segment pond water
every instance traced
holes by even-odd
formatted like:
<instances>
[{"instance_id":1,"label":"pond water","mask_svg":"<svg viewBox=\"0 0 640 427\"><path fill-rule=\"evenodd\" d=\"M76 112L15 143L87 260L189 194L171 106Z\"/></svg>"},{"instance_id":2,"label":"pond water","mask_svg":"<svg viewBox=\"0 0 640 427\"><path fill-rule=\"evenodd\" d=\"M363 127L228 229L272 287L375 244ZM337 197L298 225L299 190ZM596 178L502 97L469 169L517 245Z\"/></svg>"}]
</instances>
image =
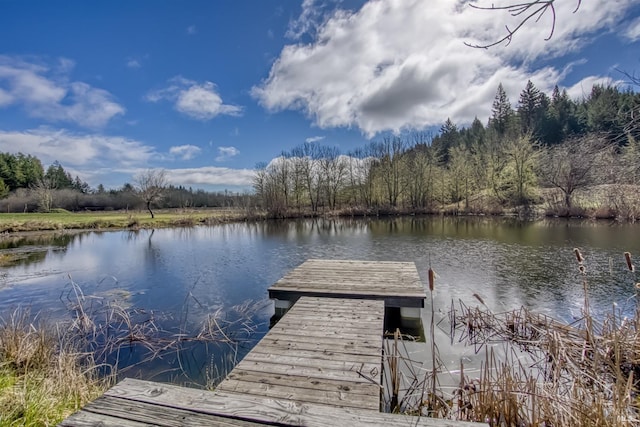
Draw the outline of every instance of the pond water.
<instances>
[{"instance_id":1,"label":"pond water","mask_svg":"<svg viewBox=\"0 0 640 427\"><path fill-rule=\"evenodd\" d=\"M226 367L231 357L240 358L267 332L274 309L267 298L267 287L308 258L415 261L425 285L429 264L437 273L434 301L437 320L446 318L453 299L476 305L475 293L493 310L501 311L525 306L569 322L579 317L584 299L582 281L572 248L580 247L585 259L592 308L597 311L609 310L614 302L627 314L635 308L635 283L640 280L628 271L622 253L640 254L640 243L637 225L586 221L547 220L532 222L501 218L401 217L378 219L325 219L231 224L203 227L132 231L90 232L50 237L4 239L0 251L17 257L12 265L0 269L0 314L5 317L18 307L29 307L31 312L53 320L69 320L78 314L76 303L82 299L82 313L93 313L94 319L113 319L113 307L131 315L118 317L121 326L127 319L139 326L144 324L152 338L169 340L184 337L183 343L148 363L136 340L119 345L117 354L107 355L113 363L115 357L128 376L204 384ZM203 324L222 326L221 344L202 343ZM462 350L449 356L453 365L468 352L471 359L473 350ZM241 340L240 348L227 344L226 340ZM217 313L215 322L207 321L212 313Z\"/></svg>"}]
</instances>

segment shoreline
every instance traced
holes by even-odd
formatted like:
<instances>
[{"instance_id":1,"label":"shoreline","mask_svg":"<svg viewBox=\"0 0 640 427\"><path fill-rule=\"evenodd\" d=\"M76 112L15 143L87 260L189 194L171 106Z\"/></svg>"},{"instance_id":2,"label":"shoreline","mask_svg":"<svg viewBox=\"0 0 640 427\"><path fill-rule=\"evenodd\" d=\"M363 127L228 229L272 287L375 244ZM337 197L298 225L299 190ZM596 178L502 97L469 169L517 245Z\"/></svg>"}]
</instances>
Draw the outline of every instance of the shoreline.
<instances>
[{"instance_id":1,"label":"shoreline","mask_svg":"<svg viewBox=\"0 0 640 427\"><path fill-rule=\"evenodd\" d=\"M588 215L556 215L546 214L534 208L525 214L516 210L500 212L471 212L442 210L438 212L381 209L368 211L362 210L346 210L317 213L305 212L289 212L278 215L270 215L265 212L258 213L254 212L250 213L241 210L227 211L222 215L212 210L196 211L188 213L168 210L160 213L153 220L142 212L133 214L120 212L98 215L94 213L64 213L44 214L40 213L8 214L0 214L0 241L7 239L25 237L36 237L40 235L60 234L65 235L82 233L92 231L113 231L153 229L180 227L190 227L200 225L213 225L252 221L309 219L314 218L377 218L434 216L451 217L472 217L517 218L527 222L546 219L603 220L622 222L636 222L610 216ZM46 215L51 215L50 221Z\"/></svg>"}]
</instances>

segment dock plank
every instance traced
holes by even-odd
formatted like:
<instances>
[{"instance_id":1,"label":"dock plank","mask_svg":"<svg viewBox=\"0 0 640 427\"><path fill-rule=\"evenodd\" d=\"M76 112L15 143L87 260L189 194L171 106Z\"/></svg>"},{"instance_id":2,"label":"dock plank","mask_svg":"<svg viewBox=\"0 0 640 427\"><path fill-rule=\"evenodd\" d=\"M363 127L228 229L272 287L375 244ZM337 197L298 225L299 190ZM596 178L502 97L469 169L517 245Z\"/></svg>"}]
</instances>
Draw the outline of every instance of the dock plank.
<instances>
[{"instance_id":1,"label":"dock plank","mask_svg":"<svg viewBox=\"0 0 640 427\"><path fill-rule=\"evenodd\" d=\"M482 424L389 414L370 410L298 402L286 399L275 399L258 396L222 391L211 392L185 388L168 384L162 384L132 379L125 379L105 393L105 395L127 401L139 402L216 416L230 417L238 420L279 425L322 427L329 425L362 427L375 425L397 427L418 426L435 427L476 427Z\"/></svg>"},{"instance_id":2,"label":"dock plank","mask_svg":"<svg viewBox=\"0 0 640 427\"><path fill-rule=\"evenodd\" d=\"M206 426L229 427L253 427L263 425L255 422L204 413L191 409L174 408L140 401L123 399L104 395L85 407L84 410L64 420L59 426L88 427L104 427L108 426L121 427L161 426L166 427L195 427Z\"/></svg>"}]
</instances>

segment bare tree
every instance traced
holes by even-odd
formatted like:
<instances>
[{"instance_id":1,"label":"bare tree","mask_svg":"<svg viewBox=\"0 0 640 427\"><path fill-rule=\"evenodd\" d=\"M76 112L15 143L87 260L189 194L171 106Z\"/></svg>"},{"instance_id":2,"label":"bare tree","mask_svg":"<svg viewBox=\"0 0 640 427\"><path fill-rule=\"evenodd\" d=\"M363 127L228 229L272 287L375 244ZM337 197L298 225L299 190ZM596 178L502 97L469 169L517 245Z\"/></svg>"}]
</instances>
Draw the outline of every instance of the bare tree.
<instances>
[{"instance_id":1,"label":"bare tree","mask_svg":"<svg viewBox=\"0 0 640 427\"><path fill-rule=\"evenodd\" d=\"M330 210L335 210L337 206L337 196L344 186L346 178L348 165L345 157L341 156L338 147L331 147L325 146L320 148L319 167L321 172L324 177L324 194Z\"/></svg>"},{"instance_id":2,"label":"bare tree","mask_svg":"<svg viewBox=\"0 0 640 427\"><path fill-rule=\"evenodd\" d=\"M154 214L151 208L151 205L161 200L165 193L166 188L168 184L166 171L163 169L147 169L137 174L135 178L135 184L140 198L145 202L147 209L150 213L153 220Z\"/></svg>"},{"instance_id":3,"label":"bare tree","mask_svg":"<svg viewBox=\"0 0 640 427\"><path fill-rule=\"evenodd\" d=\"M47 177L41 177L36 183L32 185L32 189L35 193L37 200L39 210L46 213L50 212L53 205L53 192L56 187L54 182L51 178Z\"/></svg>"},{"instance_id":4,"label":"bare tree","mask_svg":"<svg viewBox=\"0 0 640 427\"><path fill-rule=\"evenodd\" d=\"M600 183L608 175L607 164L608 155L611 150L611 145L606 143L605 139L594 135L588 135L583 137L568 140L560 145L549 147L543 154L541 158L540 176L544 184L557 188L562 191L566 208L570 209L572 205L572 197L575 191Z\"/></svg>"},{"instance_id":5,"label":"bare tree","mask_svg":"<svg viewBox=\"0 0 640 427\"><path fill-rule=\"evenodd\" d=\"M384 188L387 202L390 207L396 207L399 199L404 190L404 184L401 179L404 167L403 157L406 151L407 142L403 139L399 137L385 137L382 142L375 144L375 156L378 160L376 169L384 184Z\"/></svg>"}]
</instances>

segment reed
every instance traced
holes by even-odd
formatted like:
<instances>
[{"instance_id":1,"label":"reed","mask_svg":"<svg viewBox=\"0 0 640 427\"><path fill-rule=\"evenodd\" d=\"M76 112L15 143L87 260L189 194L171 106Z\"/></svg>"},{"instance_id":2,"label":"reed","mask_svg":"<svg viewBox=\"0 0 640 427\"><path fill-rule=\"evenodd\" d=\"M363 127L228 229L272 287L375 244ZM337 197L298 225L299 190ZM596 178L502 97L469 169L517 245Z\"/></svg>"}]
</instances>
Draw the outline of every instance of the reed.
<instances>
[{"instance_id":1,"label":"reed","mask_svg":"<svg viewBox=\"0 0 640 427\"><path fill-rule=\"evenodd\" d=\"M450 309L451 339L472 347L484 357L477 375L471 376L461 361L457 385L451 392L441 389L431 390L426 399L412 399L417 393L411 388L400 389L397 410L413 414L459 420L485 422L492 426L627 426L640 425L640 309L627 316L614 304L608 313L595 317L589 307L587 271L585 258L578 248L574 252L582 280L584 303L581 319L569 324L524 308L500 312L491 311L477 295L480 305L472 306L459 301ZM424 370L420 362L412 361L408 353L402 353L402 343L394 343L392 354L394 358L405 363L414 363L413 370L405 368L399 377L403 384L435 385L434 369ZM443 372L444 364L440 361L437 350L431 349L438 373L454 377L452 372ZM625 253L624 258L629 271L635 273L630 253ZM429 287L433 287L429 273ZM411 377L413 371L419 376Z\"/></svg>"}]
</instances>

